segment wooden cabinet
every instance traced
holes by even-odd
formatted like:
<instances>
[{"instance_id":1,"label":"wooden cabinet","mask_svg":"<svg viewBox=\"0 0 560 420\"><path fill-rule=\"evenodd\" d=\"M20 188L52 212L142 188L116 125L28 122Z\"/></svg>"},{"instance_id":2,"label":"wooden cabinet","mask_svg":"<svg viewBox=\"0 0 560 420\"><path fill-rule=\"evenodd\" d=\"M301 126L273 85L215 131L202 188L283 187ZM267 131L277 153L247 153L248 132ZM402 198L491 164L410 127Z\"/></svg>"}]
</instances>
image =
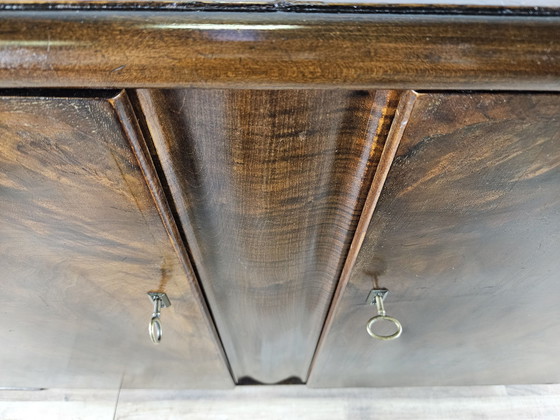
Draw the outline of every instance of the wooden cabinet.
<instances>
[{"instance_id":1,"label":"wooden cabinet","mask_svg":"<svg viewBox=\"0 0 560 420\"><path fill-rule=\"evenodd\" d=\"M0 349L1 386L191 388L229 387L238 384L306 383L318 387L365 386L462 385L560 381L560 371L555 364L560 324L555 302L559 221L560 95L560 13L559 9L408 6L168 3L26 2L16 5L0 1L0 86L8 89L0 95L0 266L2 281L0 333L13 344ZM365 300L373 286L388 288L387 312L401 320L405 331L398 340L379 343L366 334L366 323L376 312ZM167 292L173 305L163 310L164 337L161 346L150 344L146 327L152 312L147 291Z\"/></svg>"},{"instance_id":2,"label":"wooden cabinet","mask_svg":"<svg viewBox=\"0 0 560 420\"><path fill-rule=\"evenodd\" d=\"M39 96L29 91L30 96L0 96L0 192L0 270L2 274L0 332L4 340L0 353L1 387L138 388L158 388L229 387L232 383L214 331L208 320L181 244L175 238L168 222L171 239L158 212L163 210L162 202L158 208L145 179L150 170L147 161L133 153L133 147L140 151L143 140L137 129L126 94L121 92L82 96L77 91L63 97L44 92ZM147 327L152 311L147 291L166 291L173 305L161 312L165 338L158 347L149 341Z\"/></svg>"},{"instance_id":3,"label":"wooden cabinet","mask_svg":"<svg viewBox=\"0 0 560 420\"><path fill-rule=\"evenodd\" d=\"M560 94L510 94L469 92L465 93L421 93L417 96L390 172L347 285L330 322L310 379L310 385L323 387L356 386L480 385L487 384L552 383L560 382L560 367L556 361L560 350L560 321L558 315L560 230ZM364 303L373 286L387 288L391 291L385 301L387 312L402 322L404 331L399 339L388 342L373 340L366 334L365 324L375 313L374 307Z\"/></svg>"}]
</instances>

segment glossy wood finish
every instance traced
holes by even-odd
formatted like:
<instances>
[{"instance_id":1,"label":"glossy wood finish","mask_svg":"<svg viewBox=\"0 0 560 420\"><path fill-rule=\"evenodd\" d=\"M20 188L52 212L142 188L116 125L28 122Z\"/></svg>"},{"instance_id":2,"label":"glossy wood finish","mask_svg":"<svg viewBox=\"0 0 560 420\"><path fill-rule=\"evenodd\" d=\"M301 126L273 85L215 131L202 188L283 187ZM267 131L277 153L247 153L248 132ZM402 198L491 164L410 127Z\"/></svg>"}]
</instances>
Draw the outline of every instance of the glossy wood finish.
<instances>
[{"instance_id":1,"label":"glossy wood finish","mask_svg":"<svg viewBox=\"0 0 560 420\"><path fill-rule=\"evenodd\" d=\"M163 224L153 199L142 172L149 174L148 161L141 157L142 171L130 145L138 150L142 142L126 94L100 94L96 97L55 96L44 91L30 97L8 96L5 91L0 99L0 198L0 270L2 277L0 332L5 342L0 348L0 387L81 387L108 388L152 386L156 388L228 388L232 382L219 345L207 318L191 273L187 278L188 263L176 252ZM151 345L146 328L153 308L145 292L166 291L173 305L161 311L165 337L159 346ZM173 239L172 219L164 222L168 228Z\"/></svg>"},{"instance_id":2,"label":"glossy wood finish","mask_svg":"<svg viewBox=\"0 0 560 420\"><path fill-rule=\"evenodd\" d=\"M481 89L552 90L560 88L560 20L559 10L543 16L515 16L515 11L498 15L456 15L450 10L432 14L414 14L413 8L407 13L396 14L374 13L349 7L343 10L330 6L320 10L279 12L255 6L250 12L117 12L111 11L1 12L0 17L0 86L5 87L229 87L260 88L283 87L331 87L399 89Z\"/></svg>"},{"instance_id":3,"label":"glossy wood finish","mask_svg":"<svg viewBox=\"0 0 560 420\"><path fill-rule=\"evenodd\" d=\"M191 90L177 91L139 91L139 99L193 258L235 376L241 383L250 380L271 383L292 379L306 381L307 372L336 283L338 279L397 104L398 93L393 91L372 92L335 90L319 91L288 90L284 91Z\"/></svg>"},{"instance_id":4,"label":"glossy wood finish","mask_svg":"<svg viewBox=\"0 0 560 420\"><path fill-rule=\"evenodd\" d=\"M560 382L560 366L557 361L560 350L560 313L558 308L560 251L560 95L467 93L457 94L419 94L348 286L336 311L333 325L319 354L309 383L314 386L390 386L547 383ZM386 302L387 313L402 321L404 334L393 342L377 342L367 335L365 325L376 310L364 301L374 282L391 290Z\"/></svg>"}]
</instances>

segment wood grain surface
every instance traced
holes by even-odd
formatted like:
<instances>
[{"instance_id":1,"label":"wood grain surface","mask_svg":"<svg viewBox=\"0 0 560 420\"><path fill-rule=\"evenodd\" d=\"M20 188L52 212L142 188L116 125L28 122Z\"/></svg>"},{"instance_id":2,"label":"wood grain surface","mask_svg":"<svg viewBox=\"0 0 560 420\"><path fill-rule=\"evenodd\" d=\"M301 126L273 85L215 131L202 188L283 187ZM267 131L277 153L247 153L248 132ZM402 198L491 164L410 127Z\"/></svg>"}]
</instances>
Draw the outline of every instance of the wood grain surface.
<instances>
[{"instance_id":1,"label":"wood grain surface","mask_svg":"<svg viewBox=\"0 0 560 420\"><path fill-rule=\"evenodd\" d=\"M231 377L196 290L168 236L131 146L142 142L132 115L125 112L128 100L124 93L99 93L94 97L81 97L75 92L66 96L42 91L34 96L11 96L5 91L0 98L0 264L2 291L0 298L0 335L5 338L0 350L0 387L82 387L116 389L120 387L189 388L232 387ZM147 296L147 291L165 291L173 304L162 311L164 338L158 347L149 342L147 327L153 308Z\"/></svg>"},{"instance_id":2,"label":"wood grain surface","mask_svg":"<svg viewBox=\"0 0 560 420\"><path fill-rule=\"evenodd\" d=\"M349 7L341 11L335 7L312 11L279 11L256 6L245 11L194 11L158 12L120 11L3 11L0 16L0 87L219 87L226 88L325 87L339 86L363 89L474 89L553 90L560 88L560 18L555 13L516 16L514 11L498 15L436 14L393 13L376 13Z\"/></svg>"},{"instance_id":3,"label":"wood grain surface","mask_svg":"<svg viewBox=\"0 0 560 420\"><path fill-rule=\"evenodd\" d=\"M291 91L191 90L140 90L138 95L147 123L197 270L206 293L232 369L238 382L256 381L267 383L304 381L322 325L380 155L399 95L393 91Z\"/></svg>"},{"instance_id":4,"label":"wood grain surface","mask_svg":"<svg viewBox=\"0 0 560 420\"><path fill-rule=\"evenodd\" d=\"M560 366L557 362L560 351L560 316L557 299L560 289L557 277L560 263L560 96L551 94L428 93L419 95L352 274L336 313L333 324L308 383L321 387L352 386L394 386L553 383L560 381ZM399 339L389 342L376 341L367 335L365 326L369 318L376 314L374 307L364 304L368 293L375 283L391 291L385 303L387 313L402 321L404 332Z\"/></svg>"}]
</instances>

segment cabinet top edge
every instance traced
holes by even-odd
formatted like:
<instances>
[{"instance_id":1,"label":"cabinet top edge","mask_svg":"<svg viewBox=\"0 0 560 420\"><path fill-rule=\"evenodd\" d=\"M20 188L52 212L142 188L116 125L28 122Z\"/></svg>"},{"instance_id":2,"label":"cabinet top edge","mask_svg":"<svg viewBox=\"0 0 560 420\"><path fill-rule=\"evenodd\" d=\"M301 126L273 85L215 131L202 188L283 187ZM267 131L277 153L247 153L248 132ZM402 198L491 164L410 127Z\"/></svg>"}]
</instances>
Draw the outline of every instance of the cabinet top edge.
<instances>
[{"instance_id":1,"label":"cabinet top edge","mask_svg":"<svg viewBox=\"0 0 560 420\"><path fill-rule=\"evenodd\" d=\"M288 1L262 0L248 1L244 0L192 1L151 0L13 0L0 0L0 11L122 11L155 12L161 11L188 12L272 13L277 12L298 13L357 14L435 15L476 16L560 16L560 2L553 0L533 1L529 6L526 1L518 0L487 2L460 0L447 2L443 1L407 0L382 2L374 2L349 0L329 1Z\"/></svg>"},{"instance_id":2,"label":"cabinet top edge","mask_svg":"<svg viewBox=\"0 0 560 420\"><path fill-rule=\"evenodd\" d=\"M305 13L164 12L151 14L133 11L82 12L68 11L4 11L0 13L0 57L0 88L178 88L191 87L264 89L321 88L371 89L560 91L560 46L556 41L560 32L560 14L552 16L483 16Z\"/></svg>"}]
</instances>

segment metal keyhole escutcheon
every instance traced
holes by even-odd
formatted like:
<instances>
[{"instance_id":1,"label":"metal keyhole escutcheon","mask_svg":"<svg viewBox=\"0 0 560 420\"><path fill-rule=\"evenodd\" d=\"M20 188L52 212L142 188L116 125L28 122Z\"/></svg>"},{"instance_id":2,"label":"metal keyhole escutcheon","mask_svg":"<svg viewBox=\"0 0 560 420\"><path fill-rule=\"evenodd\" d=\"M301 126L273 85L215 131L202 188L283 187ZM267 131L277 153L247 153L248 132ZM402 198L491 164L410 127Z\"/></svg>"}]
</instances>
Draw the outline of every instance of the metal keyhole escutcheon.
<instances>
[{"instance_id":1,"label":"metal keyhole escutcheon","mask_svg":"<svg viewBox=\"0 0 560 420\"><path fill-rule=\"evenodd\" d=\"M171 306L170 300L165 293L155 292L148 292L150 299L153 303L153 311L151 319L149 323L149 334L151 341L155 344L159 344L162 338L163 331L160 316L161 318L161 309L167 307Z\"/></svg>"},{"instance_id":2,"label":"metal keyhole escutcheon","mask_svg":"<svg viewBox=\"0 0 560 420\"><path fill-rule=\"evenodd\" d=\"M371 305L375 304L377 309L378 315L371 318L366 325L366 330L371 337L381 340L387 341L397 339L402 333L402 325L396 318L386 315L384 304L384 299L388 293L388 289L372 289L369 294L367 300ZM373 329L376 322L382 321L383 320L388 321L394 324L396 328L396 332L390 335L382 335L375 333Z\"/></svg>"}]
</instances>

